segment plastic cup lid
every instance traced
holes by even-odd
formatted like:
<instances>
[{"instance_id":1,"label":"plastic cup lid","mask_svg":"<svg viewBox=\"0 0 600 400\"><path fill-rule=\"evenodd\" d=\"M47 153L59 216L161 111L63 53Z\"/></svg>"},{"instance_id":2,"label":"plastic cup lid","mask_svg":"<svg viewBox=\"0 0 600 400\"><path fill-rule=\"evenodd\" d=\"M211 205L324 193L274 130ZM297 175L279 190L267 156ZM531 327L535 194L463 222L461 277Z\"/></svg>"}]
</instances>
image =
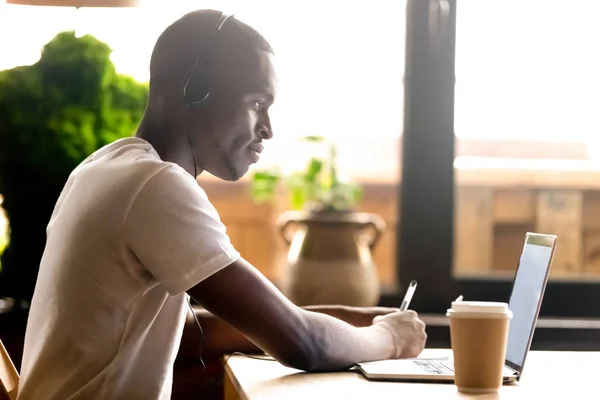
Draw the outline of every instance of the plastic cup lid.
<instances>
[{"instance_id":1,"label":"plastic cup lid","mask_svg":"<svg viewBox=\"0 0 600 400\"><path fill-rule=\"evenodd\" d=\"M495 302L473 301L460 301L458 302L452 302L451 309L448 310L448 313L474 313L497 314L512 314L508 307L508 304L503 302Z\"/></svg>"}]
</instances>

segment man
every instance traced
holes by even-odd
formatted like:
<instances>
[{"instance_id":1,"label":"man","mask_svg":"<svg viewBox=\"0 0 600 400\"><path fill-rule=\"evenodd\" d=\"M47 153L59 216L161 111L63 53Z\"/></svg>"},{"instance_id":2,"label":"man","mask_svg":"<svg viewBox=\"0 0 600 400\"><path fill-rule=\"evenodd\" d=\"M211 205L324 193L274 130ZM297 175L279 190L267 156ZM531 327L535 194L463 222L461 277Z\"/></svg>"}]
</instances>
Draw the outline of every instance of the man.
<instances>
[{"instance_id":1,"label":"man","mask_svg":"<svg viewBox=\"0 0 600 400\"><path fill-rule=\"evenodd\" d=\"M419 355L426 340L424 325L413 312L356 310L327 307L313 311L296 307L233 248L216 211L194 178L204 170L228 182L239 179L259 157L265 141L273 137L268 111L277 94L272 51L266 40L246 24L215 11L198 11L186 15L166 29L158 40L152 54L149 102L136 137L123 139L98 150L73 171L58 201L46 231L48 236L28 321L22 366L19 399L169 399L171 390L173 363L179 347L188 309L187 293L208 311L198 314L206 331L204 353L260 348L285 365L309 371L342 370L357 362ZM299 111L299 118L310 119L309 108Z\"/></svg>"}]
</instances>

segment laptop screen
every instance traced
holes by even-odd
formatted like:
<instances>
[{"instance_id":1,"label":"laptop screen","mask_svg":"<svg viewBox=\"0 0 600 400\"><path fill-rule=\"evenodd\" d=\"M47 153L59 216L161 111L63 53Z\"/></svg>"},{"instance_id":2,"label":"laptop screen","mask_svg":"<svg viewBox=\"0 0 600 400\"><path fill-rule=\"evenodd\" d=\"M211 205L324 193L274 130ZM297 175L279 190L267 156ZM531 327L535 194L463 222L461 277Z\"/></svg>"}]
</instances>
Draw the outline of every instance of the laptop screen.
<instances>
[{"instance_id":1,"label":"laptop screen","mask_svg":"<svg viewBox=\"0 0 600 400\"><path fill-rule=\"evenodd\" d=\"M528 235L519 261L508 308L513 312L513 317L510 322L506 354L506 360L521 368L523 364L530 345L530 341L536 322L547 279L548 270L550 266L555 238L550 236Z\"/></svg>"}]
</instances>

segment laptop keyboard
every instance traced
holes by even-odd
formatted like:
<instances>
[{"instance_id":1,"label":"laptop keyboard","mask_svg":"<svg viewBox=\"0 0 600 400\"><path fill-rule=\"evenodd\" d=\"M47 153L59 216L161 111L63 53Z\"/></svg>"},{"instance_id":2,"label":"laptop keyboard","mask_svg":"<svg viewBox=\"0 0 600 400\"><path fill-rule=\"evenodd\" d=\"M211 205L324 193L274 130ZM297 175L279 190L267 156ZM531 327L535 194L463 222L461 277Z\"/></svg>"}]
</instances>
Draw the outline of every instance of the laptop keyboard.
<instances>
[{"instance_id":1,"label":"laptop keyboard","mask_svg":"<svg viewBox=\"0 0 600 400\"><path fill-rule=\"evenodd\" d=\"M415 363L426 371L433 374L447 374L454 375L454 364L450 361L441 361L431 360L427 361L421 360L414 360Z\"/></svg>"}]
</instances>

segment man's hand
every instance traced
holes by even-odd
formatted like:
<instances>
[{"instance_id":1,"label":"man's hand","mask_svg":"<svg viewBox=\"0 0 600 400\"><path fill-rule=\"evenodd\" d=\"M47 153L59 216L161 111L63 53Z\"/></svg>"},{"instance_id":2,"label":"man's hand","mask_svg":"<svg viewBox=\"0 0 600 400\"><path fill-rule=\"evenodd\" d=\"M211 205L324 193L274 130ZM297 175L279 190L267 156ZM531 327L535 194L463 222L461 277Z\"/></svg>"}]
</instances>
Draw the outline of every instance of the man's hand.
<instances>
[{"instance_id":1,"label":"man's hand","mask_svg":"<svg viewBox=\"0 0 600 400\"><path fill-rule=\"evenodd\" d=\"M389 313L385 315L376 316L373 320L373 326L380 326L386 330L392 335L395 346L394 358L406 358L417 357L422 351L425 345L427 337L425 330L425 323L419 319L417 313L409 309L408 311Z\"/></svg>"}]
</instances>

